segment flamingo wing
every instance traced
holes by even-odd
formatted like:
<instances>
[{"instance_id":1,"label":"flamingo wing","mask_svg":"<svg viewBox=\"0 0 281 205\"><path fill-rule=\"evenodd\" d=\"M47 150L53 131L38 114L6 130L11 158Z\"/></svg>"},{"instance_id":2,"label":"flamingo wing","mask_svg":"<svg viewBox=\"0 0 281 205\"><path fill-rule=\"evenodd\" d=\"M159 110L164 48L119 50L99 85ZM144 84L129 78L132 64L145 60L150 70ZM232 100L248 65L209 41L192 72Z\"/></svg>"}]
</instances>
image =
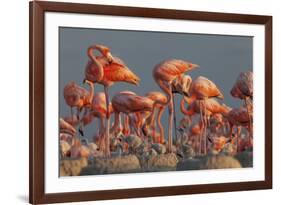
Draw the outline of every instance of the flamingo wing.
<instances>
[{"instance_id":1,"label":"flamingo wing","mask_svg":"<svg viewBox=\"0 0 281 205\"><path fill-rule=\"evenodd\" d=\"M194 94L198 96L199 98L203 99L207 97L217 97L223 99L224 97L223 95L217 86L210 80L202 76L199 76L192 84L190 89L192 95Z\"/></svg>"},{"instance_id":2,"label":"flamingo wing","mask_svg":"<svg viewBox=\"0 0 281 205\"><path fill-rule=\"evenodd\" d=\"M183 73L193 69L194 68L199 67L196 65L182 60L176 59L170 59L172 60L167 60L163 61L155 66L153 74L154 74L154 77L169 82L173 80L178 76Z\"/></svg>"},{"instance_id":3,"label":"flamingo wing","mask_svg":"<svg viewBox=\"0 0 281 205\"><path fill-rule=\"evenodd\" d=\"M231 117L237 122L241 124L245 124L249 122L249 117L247 111L247 109L243 107L239 108L236 108L232 109L229 113L230 117Z\"/></svg>"},{"instance_id":4,"label":"flamingo wing","mask_svg":"<svg viewBox=\"0 0 281 205\"><path fill-rule=\"evenodd\" d=\"M87 90L79 86L74 82L69 82L64 88L64 97L66 101L66 103L70 106L75 106L79 104L81 99L82 100L85 99L89 94Z\"/></svg>"},{"instance_id":5,"label":"flamingo wing","mask_svg":"<svg viewBox=\"0 0 281 205\"><path fill-rule=\"evenodd\" d=\"M244 72L240 73L239 78L238 76L237 83L239 88L244 95L252 97L253 95L253 76L252 72L248 71L250 72Z\"/></svg>"}]
</instances>

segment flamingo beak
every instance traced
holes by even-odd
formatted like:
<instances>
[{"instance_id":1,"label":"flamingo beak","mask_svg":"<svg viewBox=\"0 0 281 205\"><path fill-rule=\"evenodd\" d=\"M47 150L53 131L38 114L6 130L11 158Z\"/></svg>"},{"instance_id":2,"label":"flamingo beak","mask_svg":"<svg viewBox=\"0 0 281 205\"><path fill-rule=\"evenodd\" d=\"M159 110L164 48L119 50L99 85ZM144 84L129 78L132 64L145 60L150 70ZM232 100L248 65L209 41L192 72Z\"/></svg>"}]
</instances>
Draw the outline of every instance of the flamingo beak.
<instances>
[{"instance_id":1,"label":"flamingo beak","mask_svg":"<svg viewBox=\"0 0 281 205\"><path fill-rule=\"evenodd\" d=\"M87 83L86 82L86 79L83 79L83 84Z\"/></svg>"},{"instance_id":2,"label":"flamingo beak","mask_svg":"<svg viewBox=\"0 0 281 205\"><path fill-rule=\"evenodd\" d=\"M139 80L134 83L136 84L134 85L139 86L140 82Z\"/></svg>"},{"instance_id":3,"label":"flamingo beak","mask_svg":"<svg viewBox=\"0 0 281 205\"><path fill-rule=\"evenodd\" d=\"M187 97L190 97L190 94L187 92L183 91L183 95Z\"/></svg>"},{"instance_id":4,"label":"flamingo beak","mask_svg":"<svg viewBox=\"0 0 281 205\"><path fill-rule=\"evenodd\" d=\"M191 62L190 67L192 69L199 68L200 66L196 64L192 64Z\"/></svg>"},{"instance_id":5,"label":"flamingo beak","mask_svg":"<svg viewBox=\"0 0 281 205\"><path fill-rule=\"evenodd\" d=\"M139 86L140 82L140 80L137 76L132 80L132 84L137 85L135 86Z\"/></svg>"},{"instance_id":6,"label":"flamingo beak","mask_svg":"<svg viewBox=\"0 0 281 205\"><path fill-rule=\"evenodd\" d=\"M112 63L113 61L113 57L111 53L109 52L107 52L106 57L109 63Z\"/></svg>"}]
</instances>

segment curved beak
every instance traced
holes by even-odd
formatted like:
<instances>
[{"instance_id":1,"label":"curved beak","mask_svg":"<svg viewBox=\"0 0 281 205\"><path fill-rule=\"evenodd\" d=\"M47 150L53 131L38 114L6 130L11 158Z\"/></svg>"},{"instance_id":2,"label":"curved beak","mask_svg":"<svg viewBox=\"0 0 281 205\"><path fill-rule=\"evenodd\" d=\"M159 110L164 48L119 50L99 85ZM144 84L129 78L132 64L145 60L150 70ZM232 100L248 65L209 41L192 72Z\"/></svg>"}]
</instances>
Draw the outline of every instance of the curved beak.
<instances>
[{"instance_id":1,"label":"curved beak","mask_svg":"<svg viewBox=\"0 0 281 205\"><path fill-rule=\"evenodd\" d=\"M83 79L83 84L87 83L86 82L86 79Z\"/></svg>"},{"instance_id":2,"label":"curved beak","mask_svg":"<svg viewBox=\"0 0 281 205\"><path fill-rule=\"evenodd\" d=\"M106 57L110 64L111 63L113 62L113 57L111 53L109 52L107 52Z\"/></svg>"},{"instance_id":3,"label":"curved beak","mask_svg":"<svg viewBox=\"0 0 281 205\"><path fill-rule=\"evenodd\" d=\"M190 97L190 94L189 93L184 91L183 94L184 96L189 97Z\"/></svg>"},{"instance_id":4,"label":"curved beak","mask_svg":"<svg viewBox=\"0 0 281 205\"><path fill-rule=\"evenodd\" d=\"M191 62L190 67L192 69L199 68L200 66L196 64L192 64Z\"/></svg>"},{"instance_id":5,"label":"curved beak","mask_svg":"<svg viewBox=\"0 0 281 205\"><path fill-rule=\"evenodd\" d=\"M140 80L138 81L136 81L135 84L137 86L141 85L140 84Z\"/></svg>"}]
</instances>

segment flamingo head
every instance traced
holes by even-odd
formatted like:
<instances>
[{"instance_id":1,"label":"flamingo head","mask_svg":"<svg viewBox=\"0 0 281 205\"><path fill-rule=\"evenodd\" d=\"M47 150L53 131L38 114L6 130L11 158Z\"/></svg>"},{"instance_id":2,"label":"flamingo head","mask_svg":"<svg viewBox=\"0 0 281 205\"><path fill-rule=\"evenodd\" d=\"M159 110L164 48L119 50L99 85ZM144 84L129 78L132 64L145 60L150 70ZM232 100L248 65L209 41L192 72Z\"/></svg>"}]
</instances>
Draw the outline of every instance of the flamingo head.
<instances>
[{"instance_id":1,"label":"flamingo head","mask_svg":"<svg viewBox=\"0 0 281 205\"><path fill-rule=\"evenodd\" d=\"M181 75L177 77L172 83L172 92L174 93L178 93L185 96L189 96L189 92L190 86L192 82L192 78L188 75Z\"/></svg>"},{"instance_id":2,"label":"flamingo head","mask_svg":"<svg viewBox=\"0 0 281 205\"><path fill-rule=\"evenodd\" d=\"M94 83L85 78L83 81L83 84L87 84L86 83L90 85Z\"/></svg>"},{"instance_id":3,"label":"flamingo head","mask_svg":"<svg viewBox=\"0 0 281 205\"><path fill-rule=\"evenodd\" d=\"M188 63L189 70L192 70L196 68L199 68L200 66L196 64L190 63Z\"/></svg>"},{"instance_id":4,"label":"flamingo head","mask_svg":"<svg viewBox=\"0 0 281 205\"><path fill-rule=\"evenodd\" d=\"M137 86L140 84L140 79L137 75L132 72L130 72L128 76L125 80L126 82Z\"/></svg>"},{"instance_id":5,"label":"flamingo head","mask_svg":"<svg viewBox=\"0 0 281 205\"><path fill-rule=\"evenodd\" d=\"M113 57L110 51L110 48L107 47L103 45L98 44L94 46L96 47L95 48L102 53L103 56L106 57L110 64L113 60Z\"/></svg>"}]
</instances>

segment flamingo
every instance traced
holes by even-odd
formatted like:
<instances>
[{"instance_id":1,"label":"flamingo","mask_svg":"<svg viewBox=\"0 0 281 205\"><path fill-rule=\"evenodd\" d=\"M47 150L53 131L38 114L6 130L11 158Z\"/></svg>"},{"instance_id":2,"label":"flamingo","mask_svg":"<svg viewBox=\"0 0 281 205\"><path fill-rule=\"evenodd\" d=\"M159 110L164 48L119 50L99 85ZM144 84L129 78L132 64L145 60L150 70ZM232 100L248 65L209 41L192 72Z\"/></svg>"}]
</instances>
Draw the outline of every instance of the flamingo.
<instances>
[{"instance_id":1,"label":"flamingo","mask_svg":"<svg viewBox=\"0 0 281 205\"><path fill-rule=\"evenodd\" d=\"M154 101L146 97L136 95L134 92L128 91L124 91L117 93L112 99L112 106L115 113L115 120L114 125L112 128L111 132L117 131L120 120L120 113L125 113L123 114L128 115L134 112L139 119L138 121L140 121L141 116L140 112L144 112L148 111L151 112L153 107ZM140 136L140 134L139 130L136 130L138 136Z\"/></svg>"},{"instance_id":2,"label":"flamingo","mask_svg":"<svg viewBox=\"0 0 281 205\"><path fill-rule=\"evenodd\" d=\"M169 123L168 144L168 152L171 153L172 151L172 139L173 115L174 111L173 107L173 103L172 84L175 79L180 76L184 73L198 67L198 65L187 62L182 60L176 59L170 59L172 60L167 60L163 61L154 67L153 74L154 79L158 85L164 92L167 96L167 101L164 103L160 101L156 100L154 104L152 112L148 118L146 122L146 124L151 124L155 109L157 104L161 104L163 106L167 106L168 104L169 112Z\"/></svg>"},{"instance_id":3,"label":"flamingo","mask_svg":"<svg viewBox=\"0 0 281 205\"><path fill-rule=\"evenodd\" d=\"M252 119L252 107L248 108L246 108L243 106L240 107L231 109L227 114L226 117L227 118L230 125L230 130L229 135L232 139L232 135L234 127L234 126L238 127L240 126L244 127L248 127L249 133L251 133L251 127L250 123L252 122L251 117ZM249 142L247 143L251 144L251 138L249 135ZM237 137L237 142L238 142L238 138ZM239 149L237 146L237 150ZM237 143L238 146L239 143ZM239 129L238 130L239 132ZM239 133L238 134L239 136Z\"/></svg>"},{"instance_id":4,"label":"flamingo","mask_svg":"<svg viewBox=\"0 0 281 205\"><path fill-rule=\"evenodd\" d=\"M84 83L86 83L90 86L90 90L89 91L82 87L81 87L78 85L73 81L69 82L64 88L64 98L68 106L70 106L71 110L71 116L73 116L72 108L75 107L77 108L77 117L79 122L80 114L81 111L84 107L85 109L85 114L86 112L88 107L91 103L93 98L94 92L94 88L93 83L87 80L85 80ZM82 136L84 135L82 134L84 133L80 132Z\"/></svg>"},{"instance_id":5,"label":"flamingo","mask_svg":"<svg viewBox=\"0 0 281 205\"><path fill-rule=\"evenodd\" d=\"M139 77L130 70L121 59L111 55L110 49L108 47L101 45L93 45L88 48L87 53L90 60L89 60L85 70L85 79L86 79L94 83L98 83L103 85L106 97L106 105L107 111L106 118L106 122L105 145L106 143L105 151L105 155L109 157L110 155L109 127L110 125L109 100L110 102L109 93L109 87L113 85L115 81L116 82L126 82L131 84L138 85L140 80ZM94 50L99 51L103 56L96 56L93 54Z\"/></svg>"},{"instance_id":6,"label":"flamingo","mask_svg":"<svg viewBox=\"0 0 281 205\"><path fill-rule=\"evenodd\" d=\"M202 125L204 129L205 133L205 151L204 151L206 154L207 149L206 132L207 124L209 124L209 120L212 115L219 114L225 114L229 112L229 108L226 106L219 103L213 98L209 98L203 101L199 100L195 100L189 107L187 110L184 106L185 98L184 96L181 102L181 110L183 113L183 114L191 116L195 114L196 113L200 114L201 120L202 120L202 115L204 116L204 120L202 122ZM201 143L201 138L200 141Z\"/></svg>"},{"instance_id":7,"label":"flamingo","mask_svg":"<svg viewBox=\"0 0 281 205\"><path fill-rule=\"evenodd\" d=\"M98 118L100 123L99 126L99 146L101 151L106 151L102 149L106 148L105 147L105 136L104 138L105 132L105 126L104 119L106 119L107 110L106 101L106 97L104 92L99 92L94 96L90 110L90 113L93 118ZM113 111L113 109L111 103L109 105L109 113L110 115Z\"/></svg>"},{"instance_id":8,"label":"flamingo","mask_svg":"<svg viewBox=\"0 0 281 205\"><path fill-rule=\"evenodd\" d=\"M252 134L252 123L250 115L250 110L248 109L249 105L249 100L251 99L252 101L253 97L253 73L250 71L246 71L248 72L241 72L239 76L238 76L234 85L230 92L233 97L238 98L244 100L248 112L248 116L250 120L250 124L251 136Z\"/></svg>"},{"instance_id":9,"label":"flamingo","mask_svg":"<svg viewBox=\"0 0 281 205\"><path fill-rule=\"evenodd\" d=\"M195 145L194 147L197 152L197 153L201 153L201 138L200 138L202 131L203 133L203 128L201 120L200 122L193 123L190 127L189 129L189 133L190 133L188 137L190 139L195 138L196 142L195 141Z\"/></svg>"},{"instance_id":10,"label":"flamingo","mask_svg":"<svg viewBox=\"0 0 281 205\"><path fill-rule=\"evenodd\" d=\"M214 112L211 110L206 110L206 106L208 106L208 103L205 103L207 99L216 97L217 98L223 99L224 97L219 88L210 80L205 77L201 76L200 76L194 80L191 84L190 86L189 93L190 97L184 97L184 98L188 104L192 104L195 100L199 101L195 102L194 106L199 107L199 110L201 118L205 132L204 131L205 137L204 136L205 143L205 148L204 152L206 155L207 149L206 129L207 127L207 112ZM217 103L213 100L212 100L208 102L210 103L210 107L217 108L221 109L222 107ZM216 104L218 104L214 107L212 107ZM203 115L204 112L204 117Z\"/></svg>"},{"instance_id":11,"label":"flamingo","mask_svg":"<svg viewBox=\"0 0 281 205\"><path fill-rule=\"evenodd\" d=\"M164 110L165 107L162 104L165 104L167 102L167 98L163 93L155 91L153 91L146 93L145 96L154 101L163 102L160 104L155 105L157 109L158 107L157 121L156 119L158 130L159 128L160 136L160 143L162 143L163 144L165 140L164 137L164 130L163 126L161 122L161 118L163 114ZM154 122L151 123L153 123L153 128L154 126ZM152 120L154 121L154 119Z\"/></svg>"},{"instance_id":12,"label":"flamingo","mask_svg":"<svg viewBox=\"0 0 281 205\"><path fill-rule=\"evenodd\" d=\"M176 122L177 122L176 118L176 114L175 109L176 109L174 99L175 98L175 94L178 93L178 94L188 96L188 92L191 84L192 82L192 78L188 75L183 74L179 76L174 80L173 79L172 85L173 101L174 123L174 127L177 128ZM175 129L175 135L177 141L177 134L176 130L178 129Z\"/></svg>"},{"instance_id":13,"label":"flamingo","mask_svg":"<svg viewBox=\"0 0 281 205\"><path fill-rule=\"evenodd\" d=\"M67 133L74 136L76 133L76 129L70 124L63 119L61 117L59 120L59 127L60 133Z\"/></svg>"}]
</instances>

